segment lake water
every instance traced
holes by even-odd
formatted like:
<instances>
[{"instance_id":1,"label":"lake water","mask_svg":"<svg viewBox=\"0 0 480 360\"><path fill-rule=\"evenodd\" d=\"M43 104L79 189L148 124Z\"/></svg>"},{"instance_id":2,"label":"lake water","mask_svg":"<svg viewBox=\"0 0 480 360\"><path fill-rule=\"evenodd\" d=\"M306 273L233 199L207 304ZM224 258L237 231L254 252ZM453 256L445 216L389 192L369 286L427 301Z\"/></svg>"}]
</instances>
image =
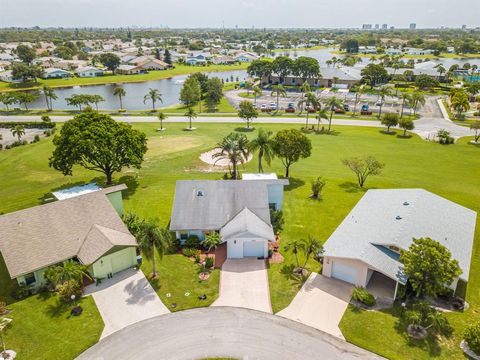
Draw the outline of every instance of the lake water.
<instances>
[{"instance_id":1,"label":"lake water","mask_svg":"<svg viewBox=\"0 0 480 360\"><path fill-rule=\"evenodd\" d=\"M132 83L92 85L68 87L55 89L58 99L53 101L53 109L75 109L68 105L65 99L74 94L99 94L106 100L98 104L99 109L110 110L115 110L120 108L118 97L113 95L113 89L118 86L122 86L126 90L126 95L122 100L124 109L135 110L152 109L151 101L143 102L144 97L150 88L158 89L162 95L163 103L156 102L156 107L167 107L178 104L180 91L184 81L189 75L181 75L166 79ZM241 81L245 79L247 75L245 70L234 70L236 71L214 72L205 73L210 77L218 77L222 79L230 81L232 76L235 82L237 78ZM37 109L46 108L45 100L42 94L37 100L29 105L29 108L35 108Z\"/></svg>"}]
</instances>

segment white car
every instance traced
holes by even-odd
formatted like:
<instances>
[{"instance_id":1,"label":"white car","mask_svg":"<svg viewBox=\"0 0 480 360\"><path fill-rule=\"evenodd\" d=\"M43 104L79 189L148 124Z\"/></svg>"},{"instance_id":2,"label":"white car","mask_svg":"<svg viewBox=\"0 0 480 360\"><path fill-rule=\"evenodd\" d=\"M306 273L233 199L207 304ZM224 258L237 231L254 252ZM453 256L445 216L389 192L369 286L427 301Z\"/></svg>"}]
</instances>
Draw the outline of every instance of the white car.
<instances>
[{"instance_id":1,"label":"white car","mask_svg":"<svg viewBox=\"0 0 480 360\"><path fill-rule=\"evenodd\" d=\"M276 104L274 103L270 103L270 106L269 106L271 110L276 110L277 108Z\"/></svg>"},{"instance_id":2,"label":"white car","mask_svg":"<svg viewBox=\"0 0 480 360\"><path fill-rule=\"evenodd\" d=\"M377 107L383 106L383 102L381 100L377 100L377 103L376 101L375 106L379 106Z\"/></svg>"}]
</instances>

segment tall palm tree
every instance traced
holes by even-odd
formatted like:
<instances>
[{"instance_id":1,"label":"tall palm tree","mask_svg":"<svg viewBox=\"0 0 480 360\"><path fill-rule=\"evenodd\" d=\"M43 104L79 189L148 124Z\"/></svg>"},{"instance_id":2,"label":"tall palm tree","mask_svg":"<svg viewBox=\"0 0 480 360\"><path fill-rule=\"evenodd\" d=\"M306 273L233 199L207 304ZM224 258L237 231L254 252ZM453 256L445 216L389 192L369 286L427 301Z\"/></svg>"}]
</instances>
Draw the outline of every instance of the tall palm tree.
<instances>
[{"instance_id":1,"label":"tall palm tree","mask_svg":"<svg viewBox=\"0 0 480 360\"><path fill-rule=\"evenodd\" d=\"M152 103L152 111L155 111L155 103L158 101L162 103L163 103L162 94L158 91L160 90L156 89L150 88L148 92L144 97L144 101L143 99L144 104L148 101L150 100Z\"/></svg>"},{"instance_id":2,"label":"tall palm tree","mask_svg":"<svg viewBox=\"0 0 480 360\"><path fill-rule=\"evenodd\" d=\"M161 125L160 129L157 129L161 131L165 130L163 126L163 122L167 117L165 113L161 112L160 111L157 115L157 116L159 120Z\"/></svg>"},{"instance_id":3,"label":"tall palm tree","mask_svg":"<svg viewBox=\"0 0 480 360\"><path fill-rule=\"evenodd\" d=\"M447 71L443 65L441 64L439 64L435 66L436 70L438 73L439 74L438 79L440 82L440 78L444 75L443 74L447 72Z\"/></svg>"},{"instance_id":4,"label":"tall palm tree","mask_svg":"<svg viewBox=\"0 0 480 360\"><path fill-rule=\"evenodd\" d=\"M237 169L239 164L244 164L248 158L249 154L248 145L248 141L247 137L243 134L235 132L226 136L217 146L219 150L218 152L212 155L212 158L220 160L223 159L229 160L232 165L232 172L231 170L232 179L236 180L238 177L238 171Z\"/></svg>"},{"instance_id":5,"label":"tall palm tree","mask_svg":"<svg viewBox=\"0 0 480 360\"><path fill-rule=\"evenodd\" d=\"M354 104L353 112L353 116L357 115L356 114L356 110L359 100L360 102L361 97L364 93L365 91L363 87L363 85L356 90Z\"/></svg>"},{"instance_id":6,"label":"tall palm tree","mask_svg":"<svg viewBox=\"0 0 480 360\"><path fill-rule=\"evenodd\" d=\"M404 110L405 104L410 102L411 95L408 93L403 93L401 96L402 99L401 112L400 118L403 118L404 112Z\"/></svg>"},{"instance_id":7,"label":"tall palm tree","mask_svg":"<svg viewBox=\"0 0 480 360\"><path fill-rule=\"evenodd\" d=\"M21 141L21 138L24 134L25 136L25 128L23 125L19 124L18 124L11 128L11 131L12 135L17 137L19 142Z\"/></svg>"},{"instance_id":8,"label":"tall palm tree","mask_svg":"<svg viewBox=\"0 0 480 360\"><path fill-rule=\"evenodd\" d=\"M392 89L386 86L382 86L377 90L377 94L380 101L379 111L378 118L380 118L382 113L382 109L385 101L385 98L388 96L392 96Z\"/></svg>"},{"instance_id":9,"label":"tall palm tree","mask_svg":"<svg viewBox=\"0 0 480 360\"><path fill-rule=\"evenodd\" d=\"M126 90L122 87L115 87L113 91L113 95L119 97L120 107L120 109L123 109L122 97L126 96Z\"/></svg>"},{"instance_id":10,"label":"tall palm tree","mask_svg":"<svg viewBox=\"0 0 480 360\"><path fill-rule=\"evenodd\" d=\"M273 148L272 131L268 130L261 129L259 130L257 138L253 139L248 145L249 152L256 152L258 149L258 172L263 173L262 159L265 158L266 162L269 166L274 156Z\"/></svg>"},{"instance_id":11,"label":"tall palm tree","mask_svg":"<svg viewBox=\"0 0 480 360\"><path fill-rule=\"evenodd\" d=\"M258 86L254 86L253 85L252 90L254 97L254 103L256 106L257 102L257 97L262 95L262 91L260 87Z\"/></svg>"},{"instance_id":12,"label":"tall palm tree","mask_svg":"<svg viewBox=\"0 0 480 360\"><path fill-rule=\"evenodd\" d=\"M464 92L460 92L462 93L458 93L452 98L451 103L452 108L457 111L457 118L461 118L462 111L463 112L468 111L470 108L470 104L468 95Z\"/></svg>"},{"instance_id":13,"label":"tall palm tree","mask_svg":"<svg viewBox=\"0 0 480 360\"><path fill-rule=\"evenodd\" d=\"M187 112L186 111L185 116L189 118L189 130L193 130L192 125L192 119L197 117L197 114L193 108L194 107L188 107Z\"/></svg>"},{"instance_id":14,"label":"tall palm tree","mask_svg":"<svg viewBox=\"0 0 480 360\"><path fill-rule=\"evenodd\" d=\"M300 88L302 96L301 100L302 102L301 112L302 110L303 112L303 102L305 99L305 94L311 91L311 88L308 82L306 81L305 81Z\"/></svg>"},{"instance_id":15,"label":"tall palm tree","mask_svg":"<svg viewBox=\"0 0 480 360\"><path fill-rule=\"evenodd\" d=\"M161 259L168 249L171 244L171 233L166 229L158 227L158 221L153 219L148 219L143 222L138 236L137 237L138 244L141 252L146 258L152 261L152 275L154 279L157 275L156 267L155 250Z\"/></svg>"},{"instance_id":16,"label":"tall palm tree","mask_svg":"<svg viewBox=\"0 0 480 360\"><path fill-rule=\"evenodd\" d=\"M307 92L309 93L306 93L303 99L298 103L299 107L301 104L302 108L304 105L306 109L306 118L305 129L309 128L308 127L309 119L309 107L313 107L316 110L319 106L319 101L315 94L311 92Z\"/></svg>"},{"instance_id":17,"label":"tall palm tree","mask_svg":"<svg viewBox=\"0 0 480 360\"><path fill-rule=\"evenodd\" d=\"M271 96L275 96L276 94L276 103L277 113L279 110L279 96L284 97L287 95L286 90L282 85L273 85L272 87Z\"/></svg>"},{"instance_id":18,"label":"tall palm tree","mask_svg":"<svg viewBox=\"0 0 480 360\"><path fill-rule=\"evenodd\" d=\"M76 262L72 261L68 261L63 264L50 267L47 270L45 276L54 286L59 285L72 280L80 284L84 278L91 278L88 272L87 267Z\"/></svg>"},{"instance_id":19,"label":"tall palm tree","mask_svg":"<svg viewBox=\"0 0 480 360\"><path fill-rule=\"evenodd\" d=\"M338 98L334 96L331 97L325 100L325 102L326 108L330 110L329 123L328 131L330 134L331 129L331 125L333 114L334 113L336 108L342 108L343 104L343 102Z\"/></svg>"},{"instance_id":20,"label":"tall palm tree","mask_svg":"<svg viewBox=\"0 0 480 360\"><path fill-rule=\"evenodd\" d=\"M320 123L322 119L328 120L328 114L326 109L322 109L320 107L317 113L317 133L319 130Z\"/></svg>"},{"instance_id":21,"label":"tall palm tree","mask_svg":"<svg viewBox=\"0 0 480 360\"><path fill-rule=\"evenodd\" d=\"M423 106L426 103L426 99L423 93L417 91L413 93L412 93L411 97L413 101L414 116L415 116L419 105Z\"/></svg>"},{"instance_id":22,"label":"tall palm tree","mask_svg":"<svg viewBox=\"0 0 480 360\"><path fill-rule=\"evenodd\" d=\"M47 107L47 110L51 111L52 109L53 111L53 105L52 100L54 100L58 99L58 97L53 89L45 85L42 87L42 91L44 95Z\"/></svg>"},{"instance_id":23,"label":"tall palm tree","mask_svg":"<svg viewBox=\"0 0 480 360\"><path fill-rule=\"evenodd\" d=\"M300 265L298 257L298 253L305 250L305 245L304 241L295 239L287 243L285 247L285 250L294 254L296 260L297 266L297 268L300 268Z\"/></svg>"}]
</instances>

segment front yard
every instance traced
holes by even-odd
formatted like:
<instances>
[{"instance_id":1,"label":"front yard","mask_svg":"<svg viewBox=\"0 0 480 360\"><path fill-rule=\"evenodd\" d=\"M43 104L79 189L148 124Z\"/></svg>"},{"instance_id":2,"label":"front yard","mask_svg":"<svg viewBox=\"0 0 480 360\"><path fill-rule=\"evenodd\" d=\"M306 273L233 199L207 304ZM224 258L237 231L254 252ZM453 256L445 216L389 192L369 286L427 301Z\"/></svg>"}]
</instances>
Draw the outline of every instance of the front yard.
<instances>
[{"instance_id":1,"label":"front yard","mask_svg":"<svg viewBox=\"0 0 480 360\"><path fill-rule=\"evenodd\" d=\"M291 240L314 236L324 242L365 192L356 186L354 176L340 161L349 156L373 155L386 164L382 175L368 180L366 187L371 188L423 188L480 212L479 173L480 163L479 148L467 144L466 138L454 145L446 146L424 141L416 136L406 139L386 135L376 128L337 127L335 136L309 134L313 147L312 156L293 165L291 169L291 184L285 193L285 227L282 233L281 249ZM141 217L159 218L162 225L168 226L176 179L221 179L224 171L214 171L198 159L200 154L214 147L221 138L240 126L236 124L200 123L201 119L197 119L195 132L183 132L184 124L167 123L165 132L156 132L157 123L132 125L146 132L149 138L149 149L141 171L127 170L115 176L116 183L126 183L129 189L124 195L126 209L134 211ZM480 305L479 297L480 279L479 240L480 228L477 224L474 255L467 295L471 308L463 314L450 314L449 318L454 330L452 339L442 341L433 353L430 346L411 345L397 326L397 312L357 312L349 309L340 326L347 340L376 352L399 359L458 358L462 355L458 347L461 334L467 322L479 317ZM103 178L94 173L75 167L73 177L67 178L48 167L48 159L53 148L50 139L38 143L0 153L0 173L9 175L0 178L0 214L39 204L52 190L83 182L96 181L102 184ZM159 280L154 285L163 302L173 311L210 304L218 295L219 271L214 271L207 283L200 283L197 276L198 266L182 255L167 255L157 261ZM301 281L291 278L289 268L296 261L291 253L282 251L285 261L280 264L272 264L269 269L269 280L273 310L277 312L288 305L301 285ZM310 181L317 176L323 176L327 183L321 200L310 200ZM79 334L68 339L86 347L91 339L83 331L97 332L99 326L92 317ZM51 327L63 326L45 316L30 317L32 325ZM256 128L263 127L277 131L283 128L299 127L299 125L253 124ZM283 175L284 170L279 160L275 159L267 170ZM256 172L257 163L256 158L245 166L245 171ZM308 266L310 271L319 271L320 263L311 260ZM16 320L17 331L31 328ZM146 260L142 268L148 275L152 265ZM40 308L36 297L24 300ZM207 300L198 301L198 295L207 294ZM18 314L28 313L28 309L18 308ZM14 346L12 339L13 327L7 340ZM64 345L49 344L54 349ZM256 131L246 135L250 137L256 136ZM35 337L43 331L34 330ZM19 341L17 348L25 351ZM170 308L175 301L177 308ZM22 336L27 339L27 331Z\"/></svg>"}]
</instances>

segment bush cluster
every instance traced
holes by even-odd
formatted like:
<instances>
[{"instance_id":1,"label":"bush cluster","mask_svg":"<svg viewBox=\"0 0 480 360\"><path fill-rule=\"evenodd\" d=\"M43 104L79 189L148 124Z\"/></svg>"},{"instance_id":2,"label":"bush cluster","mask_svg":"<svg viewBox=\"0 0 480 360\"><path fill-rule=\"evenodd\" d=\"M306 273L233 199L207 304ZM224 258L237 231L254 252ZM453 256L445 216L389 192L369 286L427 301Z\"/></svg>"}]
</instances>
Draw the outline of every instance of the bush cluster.
<instances>
[{"instance_id":1,"label":"bush cluster","mask_svg":"<svg viewBox=\"0 0 480 360\"><path fill-rule=\"evenodd\" d=\"M478 321L467 327L464 333L464 340L467 342L468 346L471 350L477 354L480 354L480 322Z\"/></svg>"},{"instance_id":2,"label":"bush cluster","mask_svg":"<svg viewBox=\"0 0 480 360\"><path fill-rule=\"evenodd\" d=\"M186 248L190 248L199 249L201 245L201 242L198 236L194 235L190 235L184 243L184 245Z\"/></svg>"},{"instance_id":3,"label":"bush cluster","mask_svg":"<svg viewBox=\"0 0 480 360\"><path fill-rule=\"evenodd\" d=\"M195 257L200 254L200 250L196 249L197 248L188 247L184 247L182 250L182 254L187 257Z\"/></svg>"},{"instance_id":4,"label":"bush cluster","mask_svg":"<svg viewBox=\"0 0 480 360\"><path fill-rule=\"evenodd\" d=\"M367 306L371 306L375 305L376 301L373 295L368 292L364 287L355 287L355 288L352 294L352 299L360 302L366 305Z\"/></svg>"},{"instance_id":5,"label":"bush cluster","mask_svg":"<svg viewBox=\"0 0 480 360\"><path fill-rule=\"evenodd\" d=\"M48 122L0 122L0 128L3 128L8 129L13 128L18 125L20 125L27 129L52 129L56 127L56 123Z\"/></svg>"}]
</instances>

